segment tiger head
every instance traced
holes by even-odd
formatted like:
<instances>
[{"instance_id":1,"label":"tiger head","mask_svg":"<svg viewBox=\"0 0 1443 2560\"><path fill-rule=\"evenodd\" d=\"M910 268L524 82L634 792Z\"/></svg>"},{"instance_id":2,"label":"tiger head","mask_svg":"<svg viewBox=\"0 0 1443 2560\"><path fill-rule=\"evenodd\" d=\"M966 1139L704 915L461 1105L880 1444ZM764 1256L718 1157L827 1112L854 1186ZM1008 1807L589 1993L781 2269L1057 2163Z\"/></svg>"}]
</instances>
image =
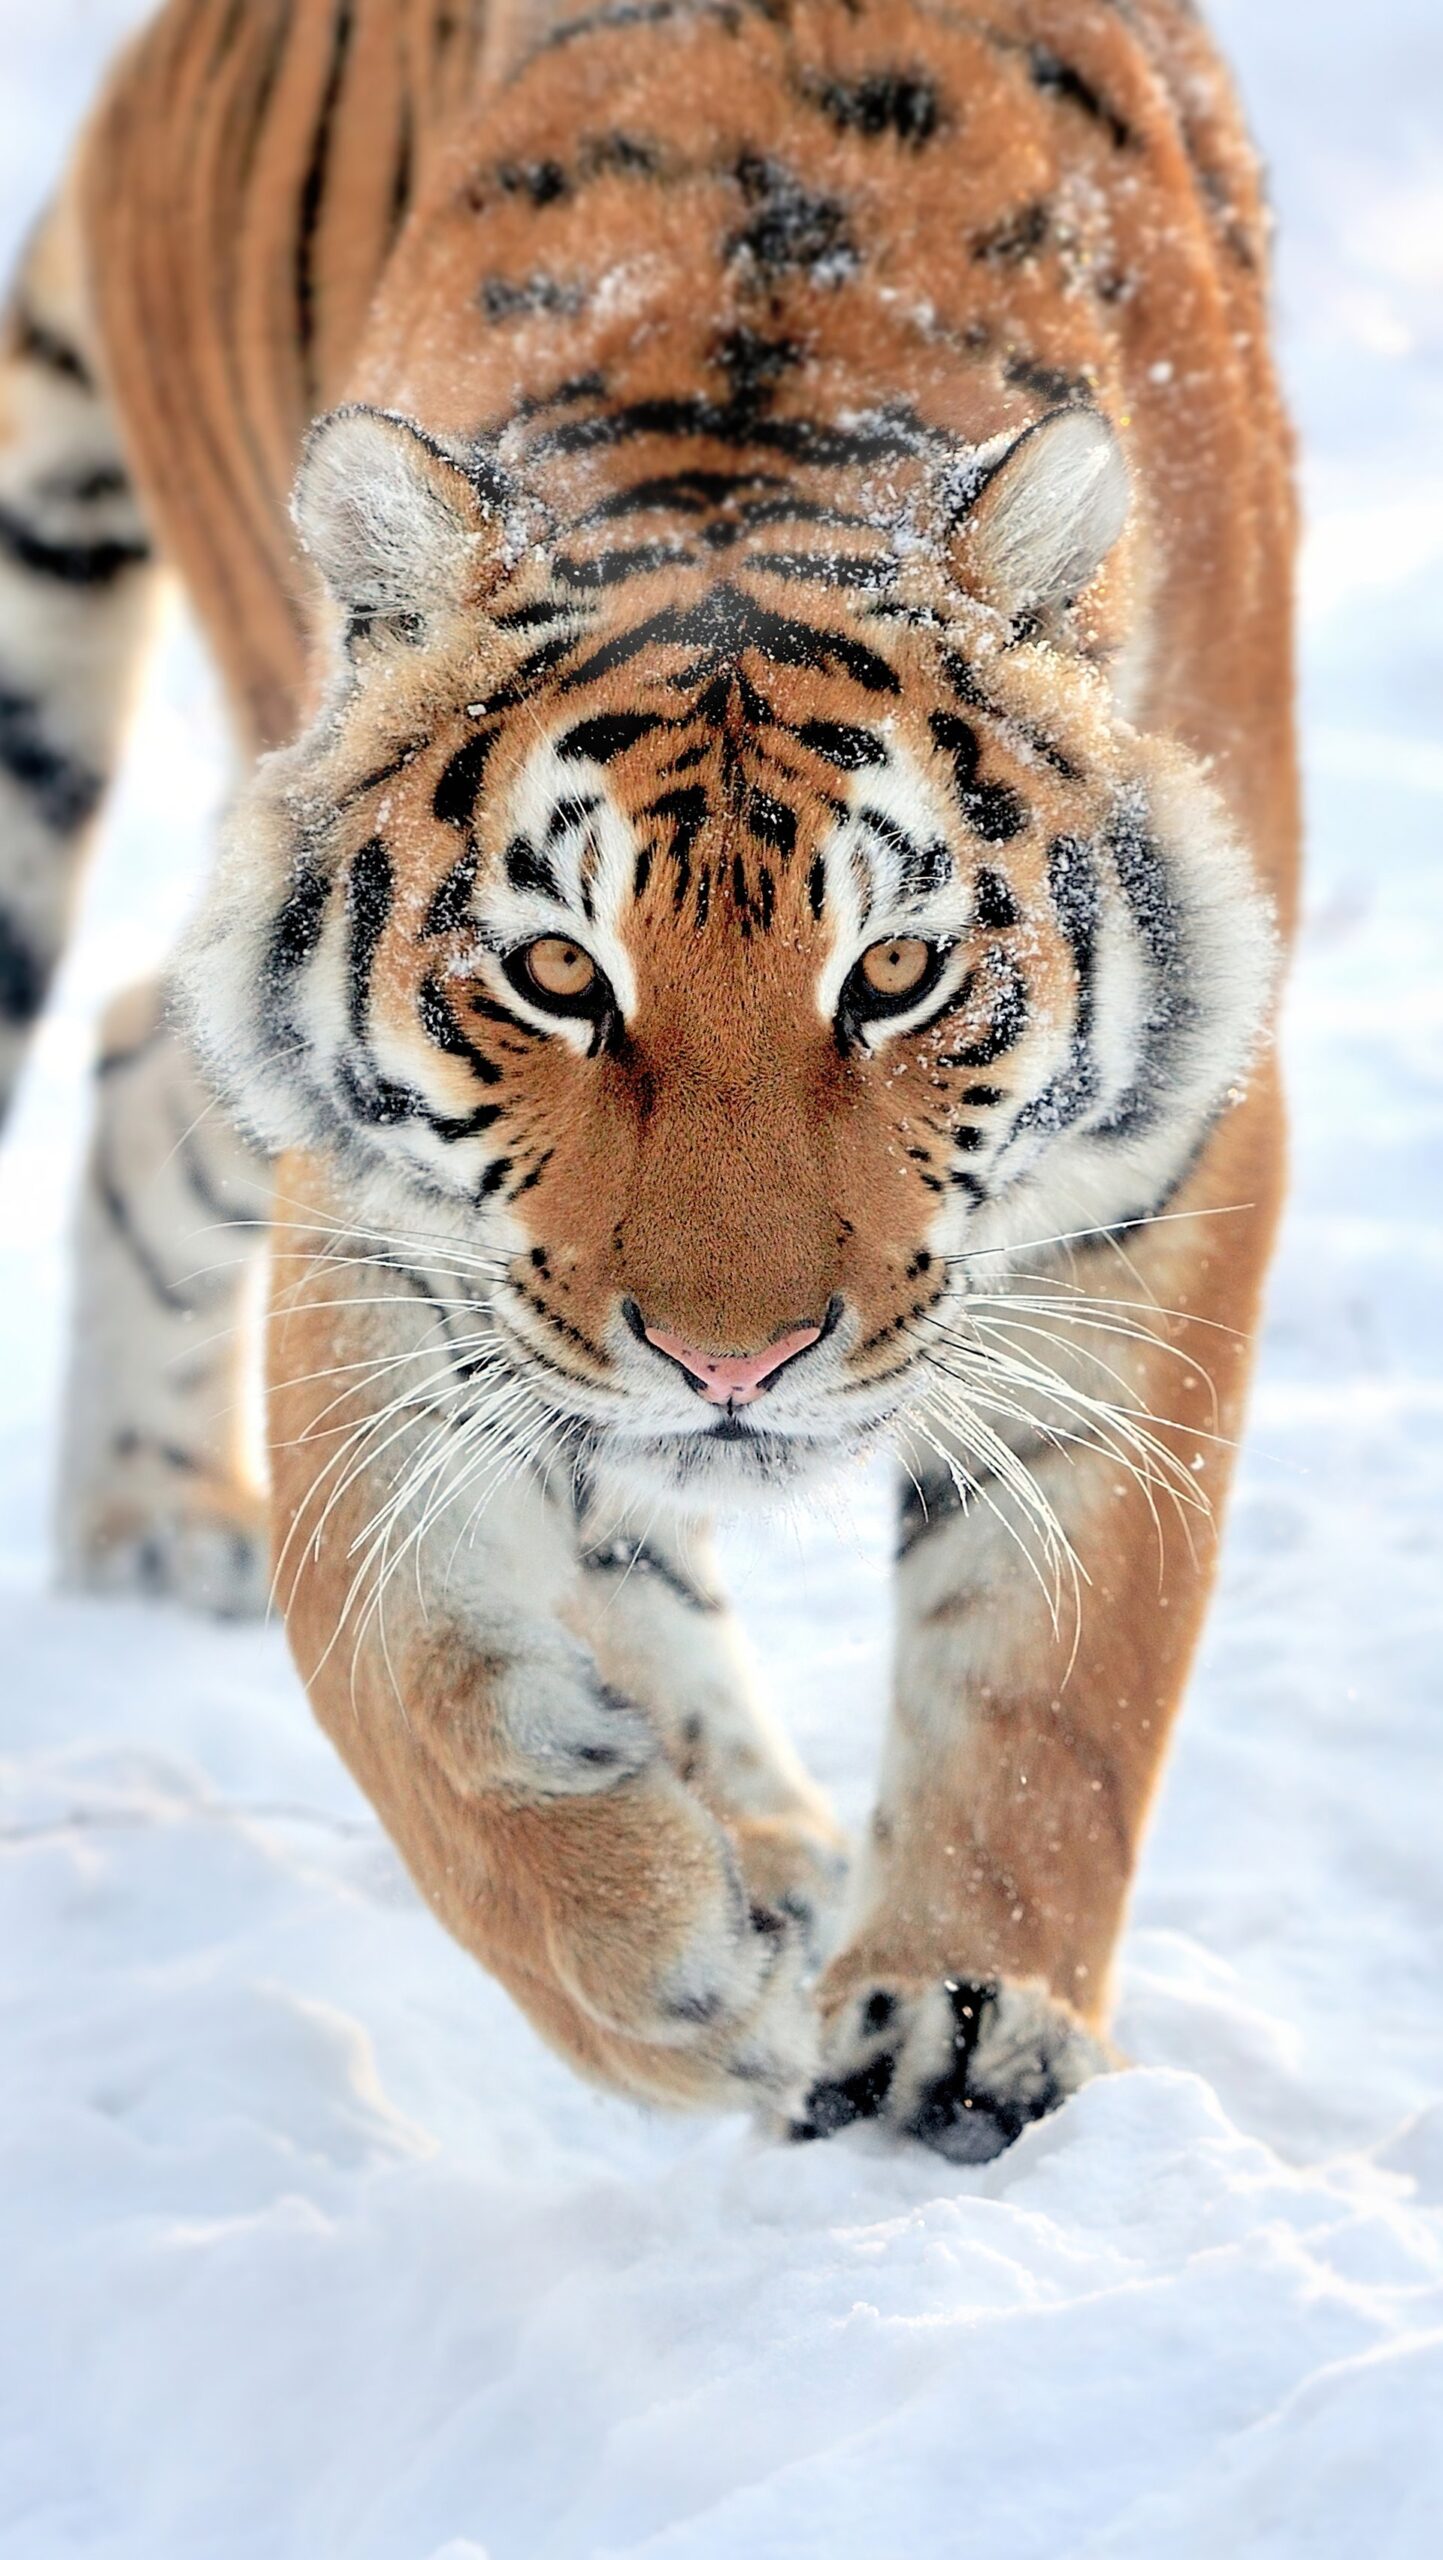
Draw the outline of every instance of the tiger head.
<instances>
[{"instance_id":1,"label":"tiger head","mask_svg":"<svg viewBox=\"0 0 1443 2560\"><path fill-rule=\"evenodd\" d=\"M921 502L812 523L804 556L776 532L804 508L769 472L669 485L656 525L611 522L604 503L565 535L501 469L378 410L340 410L313 432L300 475L297 520L327 594L330 688L300 742L265 761L243 800L187 965L194 1023L232 1098L264 1143L328 1154L365 1231L444 1240L488 1257L490 1317L510 1374L564 1433L628 1484L703 1501L793 1482L925 1405L942 1323L975 1277L1047 1238L1126 1227L1171 1199L1248 1064L1271 977L1269 925L1248 865L1195 761L1126 724L1075 608L1124 529L1129 479L1115 435L1096 410L1070 407L932 473Z\"/></svg>"}]
</instances>

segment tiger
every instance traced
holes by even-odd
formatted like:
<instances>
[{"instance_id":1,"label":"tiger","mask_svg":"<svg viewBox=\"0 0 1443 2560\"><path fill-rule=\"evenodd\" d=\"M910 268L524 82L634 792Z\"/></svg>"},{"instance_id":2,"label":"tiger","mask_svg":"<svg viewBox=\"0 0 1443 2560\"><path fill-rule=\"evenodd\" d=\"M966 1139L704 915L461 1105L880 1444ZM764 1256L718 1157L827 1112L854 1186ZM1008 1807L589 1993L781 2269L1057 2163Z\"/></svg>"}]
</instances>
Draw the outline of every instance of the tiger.
<instances>
[{"instance_id":1,"label":"tiger","mask_svg":"<svg viewBox=\"0 0 1443 2560\"><path fill-rule=\"evenodd\" d=\"M113 69L7 306L0 498L0 771L7 809L0 974L11 1058L43 1005L161 576L178 574L223 678L242 773L196 915L164 975L111 1008L99 1055L60 1504L64 1574L81 1590L165 1590L228 1615L277 1601L310 1703L438 1918L580 2074L650 2105L739 2111L800 2140L868 2121L962 2164L987 2160L1120 2058L1109 2033L1116 1951L1146 1821L1208 1598L1284 1172L1272 1022L1297 889L1292 441L1268 346L1269 221L1258 164L1226 72L1187 0L191 0L168 0ZM805 1503L870 1454L898 1481L892 1697L874 1809L858 1843L750 1686L710 1540L718 1511ZM240 1445L247 1313L263 1270L268 1485Z\"/></svg>"}]
</instances>

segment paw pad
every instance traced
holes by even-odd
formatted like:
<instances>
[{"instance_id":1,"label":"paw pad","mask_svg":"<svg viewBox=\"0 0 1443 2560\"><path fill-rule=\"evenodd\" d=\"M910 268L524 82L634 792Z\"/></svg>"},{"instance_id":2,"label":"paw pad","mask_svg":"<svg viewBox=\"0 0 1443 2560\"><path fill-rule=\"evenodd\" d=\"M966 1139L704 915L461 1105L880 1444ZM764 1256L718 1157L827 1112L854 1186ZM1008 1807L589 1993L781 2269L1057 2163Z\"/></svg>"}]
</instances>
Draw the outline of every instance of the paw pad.
<instances>
[{"instance_id":1,"label":"paw pad","mask_svg":"<svg viewBox=\"0 0 1443 2560\"><path fill-rule=\"evenodd\" d=\"M1055 2110L1083 2082L1108 2066L1107 2054L1082 2023L1039 1984L970 1979L958 1976L908 1993L874 1985L837 2015L827 2041L832 2071L815 2084L792 2131L795 2139L821 2139L867 2117L877 2118L958 2163L979 2163L997 2156L1030 2123Z\"/></svg>"}]
</instances>

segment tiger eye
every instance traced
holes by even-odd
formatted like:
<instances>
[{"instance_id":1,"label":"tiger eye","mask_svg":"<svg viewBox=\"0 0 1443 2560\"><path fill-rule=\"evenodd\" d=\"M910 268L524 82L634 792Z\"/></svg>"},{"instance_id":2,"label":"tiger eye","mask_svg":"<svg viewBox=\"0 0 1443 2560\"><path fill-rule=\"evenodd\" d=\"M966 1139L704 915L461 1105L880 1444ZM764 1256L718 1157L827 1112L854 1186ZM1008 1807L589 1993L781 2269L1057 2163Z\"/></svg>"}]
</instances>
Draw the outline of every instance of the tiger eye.
<instances>
[{"instance_id":1,"label":"tiger eye","mask_svg":"<svg viewBox=\"0 0 1443 2560\"><path fill-rule=\"evenodd\" d=\"M595 964L579 946L561 937L541 938L528 947L525 954L527 972L540 993L564 1000L575 1000L587 994L598 976Z\"/></svg>"},{"instance_id":2,"label":"tiger eye","mask_svg":"<svg viewBox=\"0 0 1443 2560\"><path fill-rule=\"evenodd\" d=\"M876 994L891 998L904 996L920 985L926 975L931 959L931 947L924 939L908 938L879 942L866 951L860 963L861 974L865 982Z\"/></svg>"}]
</instances>

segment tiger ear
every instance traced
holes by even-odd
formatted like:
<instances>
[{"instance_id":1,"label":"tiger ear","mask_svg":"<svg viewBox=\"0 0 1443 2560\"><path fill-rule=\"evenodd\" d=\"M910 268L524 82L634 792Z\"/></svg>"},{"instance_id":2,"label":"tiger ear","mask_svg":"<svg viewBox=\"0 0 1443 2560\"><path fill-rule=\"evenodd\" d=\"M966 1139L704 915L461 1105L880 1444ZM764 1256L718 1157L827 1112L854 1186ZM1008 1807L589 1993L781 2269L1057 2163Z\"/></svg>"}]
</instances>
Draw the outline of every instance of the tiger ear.
<instances>
[{"instance_id":1,"label":"tiger ear","mask_svg":"<svg viewBox=\"0 0 1443 2560\"><path fill-rule=\"evenodd\" d=\"M952 566L969 592L1013 616L1057 607L1080 593L1098 571L1124 529L1130 501L1130 478L1120 442L1108 421L1094 409L1074 405L1054 411L1010 441L999 455L981 454L981 479L965 496L950 542Z\"/></svg>"},{"instance_id":2,"label":"tiger ear","mask_svg":"<svg viewBox=\"0 0 1443 2560\"><path fill-rule=\"evenodd\" d=\"M291 508L304 548L348 621L383 625L457 607L493 586L506 565L506 492L498 474L480 475L416 423L395 414L353 404L321 417L306 439Z\"/></svg>"}]
</instances>

